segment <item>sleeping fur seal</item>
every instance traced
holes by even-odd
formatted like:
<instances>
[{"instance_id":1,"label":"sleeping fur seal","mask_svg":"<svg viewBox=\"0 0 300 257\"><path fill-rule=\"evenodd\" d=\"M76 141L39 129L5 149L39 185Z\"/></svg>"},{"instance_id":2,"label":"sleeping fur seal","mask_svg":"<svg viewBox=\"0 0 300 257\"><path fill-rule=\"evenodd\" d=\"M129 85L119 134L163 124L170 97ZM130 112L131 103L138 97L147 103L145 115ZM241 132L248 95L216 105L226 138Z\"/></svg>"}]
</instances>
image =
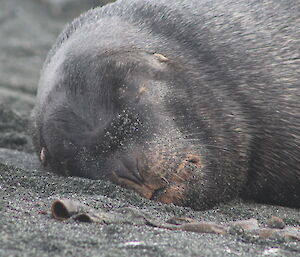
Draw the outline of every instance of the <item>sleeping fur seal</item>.
<instances>
[{"instance_id":1,"label":"sleeping fur seal","mask_svg":"<svg viewBox=\"0 0 300 257\"><path fill-rule=\"evenodd\" d=\"M136 191L144 197L162 202L204 209L239 196L266 203L300 207L300 15L292 0L253 0L249 1L233 0L186 0L170 1L120 0L104 7L91 10L66 27L51 50L42 70L33 117L33 136L37 153L43 165L58 174L96 179L107 179Z\"/></svg>"}]
</instances>

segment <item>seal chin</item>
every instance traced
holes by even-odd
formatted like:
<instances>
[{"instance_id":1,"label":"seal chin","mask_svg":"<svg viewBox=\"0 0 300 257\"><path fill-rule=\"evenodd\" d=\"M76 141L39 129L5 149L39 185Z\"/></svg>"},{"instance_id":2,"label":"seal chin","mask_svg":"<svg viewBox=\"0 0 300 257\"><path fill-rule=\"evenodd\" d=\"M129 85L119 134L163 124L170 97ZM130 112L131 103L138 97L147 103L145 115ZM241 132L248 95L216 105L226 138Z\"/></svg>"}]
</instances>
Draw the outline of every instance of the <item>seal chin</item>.
<instances>
[{"instance_id":1,"label":"seal chin","mask_svg":"<svg viewBox=\"0 0 300 257\"><path fill-rule=\"evenodd\" d=\"M112 181L124 187L135 191L143 197L149 199L164 203L172 203L176 205L184 206L186 202L186 191L188 183L195 177L196 173L201 167L201 162L199 154L192 154L190 153L181 158L175 157L168 160L164 158L159 158L159 154L149 154L133 158L127 157L123 157L118 160L118 169L112 170Z\"/></svg>"}]
</instances>

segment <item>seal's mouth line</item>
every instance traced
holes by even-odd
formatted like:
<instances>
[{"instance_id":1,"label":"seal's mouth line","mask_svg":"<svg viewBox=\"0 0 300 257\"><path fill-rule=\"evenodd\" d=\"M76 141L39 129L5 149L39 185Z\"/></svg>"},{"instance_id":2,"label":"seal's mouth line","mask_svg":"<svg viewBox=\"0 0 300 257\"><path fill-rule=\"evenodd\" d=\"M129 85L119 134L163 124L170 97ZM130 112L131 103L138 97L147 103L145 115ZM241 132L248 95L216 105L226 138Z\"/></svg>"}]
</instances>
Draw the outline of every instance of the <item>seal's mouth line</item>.
<instances>
[{"instance_id":1,"label":"seal's mouth line","mask_svg":"<svg viewBox=\"0 0 300 257\"><path fill-rule=\"evenodd\" d=\"M141 196L149 200L152 200L167 204L173 203L179 205L184 205L184 200L183 202L184 197L185 187L183 182L175 183L167 183L162 179L166 184L155 183L151 184L139 184L131 180L126 178L118 177L115 175L114 180L116 183L126 188L131 189L137 192Z\"/></svg>"},{"instance_id":2,"label":"seal's mouth line","mask_svg":"<svg viewBox=\"0 0 300 257\"><path fill-rule=\"evenodd\" d=\"M114 172L112 172L113 176L113 180L118 184L125 187L126 188L131 189L137 192L138 194L147 199L153 199L153 198L157 191L161 191L168 187L169 182L164 178L162 178L162 183L151 183L153 184L145 183L138 183L127 178L124 178L119 176Z\"/></svg>"},{"instance_id":3,"label":"seal's mouth line","mask_svg":"<svg viewBox=\"0 0 300 257\"><path fill-rule=\"evenodd\" d=\"M152 195L150 199L150 200L159 201L160 196L165 192L167 187L163 187L161 188L160 188L156 190L154 190Z\"/></svg>"}]
</instances>

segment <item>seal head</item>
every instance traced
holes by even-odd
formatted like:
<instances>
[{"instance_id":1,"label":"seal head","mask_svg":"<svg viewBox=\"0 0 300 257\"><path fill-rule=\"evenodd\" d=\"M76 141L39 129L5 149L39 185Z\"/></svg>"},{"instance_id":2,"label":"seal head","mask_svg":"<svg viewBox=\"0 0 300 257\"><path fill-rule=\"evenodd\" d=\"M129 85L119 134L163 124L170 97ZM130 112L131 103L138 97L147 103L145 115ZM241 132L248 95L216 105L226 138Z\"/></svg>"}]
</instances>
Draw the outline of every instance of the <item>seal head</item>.
<instances>
[{"instance_id":1,"label":"seal head","mask_svg":"<svg viewBox=\"0 0 300 257\"><path fill-rule=\"evenodd\" d=\"M240 195L262 202L300 207L300 166L299 65L299 32L299 13L287 3L280 2L283 8L278 8L277 1L243 3L229 0L211 1L190 0L181 2L164 0L156 1L132 0L120 0L113 4L92 10L78 18L63 31L49 54L42 71L33 117L35 146L42 164L57 174L109 180L136 191L145 198L201 209L207 208ZM272 11L280 9L282 13Z\"/></svg>"}]
</instances>

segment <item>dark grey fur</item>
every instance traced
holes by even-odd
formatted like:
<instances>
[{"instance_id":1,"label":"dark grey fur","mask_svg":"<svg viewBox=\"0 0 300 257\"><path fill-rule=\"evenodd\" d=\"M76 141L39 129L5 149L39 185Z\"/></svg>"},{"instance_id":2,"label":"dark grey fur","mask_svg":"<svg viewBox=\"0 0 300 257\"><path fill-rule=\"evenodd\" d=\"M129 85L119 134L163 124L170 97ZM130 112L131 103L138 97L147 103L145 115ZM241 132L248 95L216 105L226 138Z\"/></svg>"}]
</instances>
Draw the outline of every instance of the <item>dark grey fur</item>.
<instances>
[{"instance_id":1,"label":"dark grey fur","mask_svg":"<svg viewBox=\"0 0 300 257\"><path fill-rule=\"evenodd\" d=\"M199 153L203 160L204 166L189 183L185 204L197 209L206 208L239 195L263 202L300 207L300 4L291 0L217 0L171 0L120 0L113 4L92 10L78 18L64 30L49 54L43 69L39 86L36 106L33 115L35 124L34 138L38 154L44 146L47 150L47 158L53 171L58 173L95 178L106 178L118 158L126 164L127 153L136 148L142 148L149 142L157 147L173 147L178 153L183 145L187 145ZM136 92L141 84L148 85L146 96L135 101ZM169 58L168 62L159 62L152 53L159 53ZM118 93L123 87L125 94Z\"/></svg>"}]
</instances>

